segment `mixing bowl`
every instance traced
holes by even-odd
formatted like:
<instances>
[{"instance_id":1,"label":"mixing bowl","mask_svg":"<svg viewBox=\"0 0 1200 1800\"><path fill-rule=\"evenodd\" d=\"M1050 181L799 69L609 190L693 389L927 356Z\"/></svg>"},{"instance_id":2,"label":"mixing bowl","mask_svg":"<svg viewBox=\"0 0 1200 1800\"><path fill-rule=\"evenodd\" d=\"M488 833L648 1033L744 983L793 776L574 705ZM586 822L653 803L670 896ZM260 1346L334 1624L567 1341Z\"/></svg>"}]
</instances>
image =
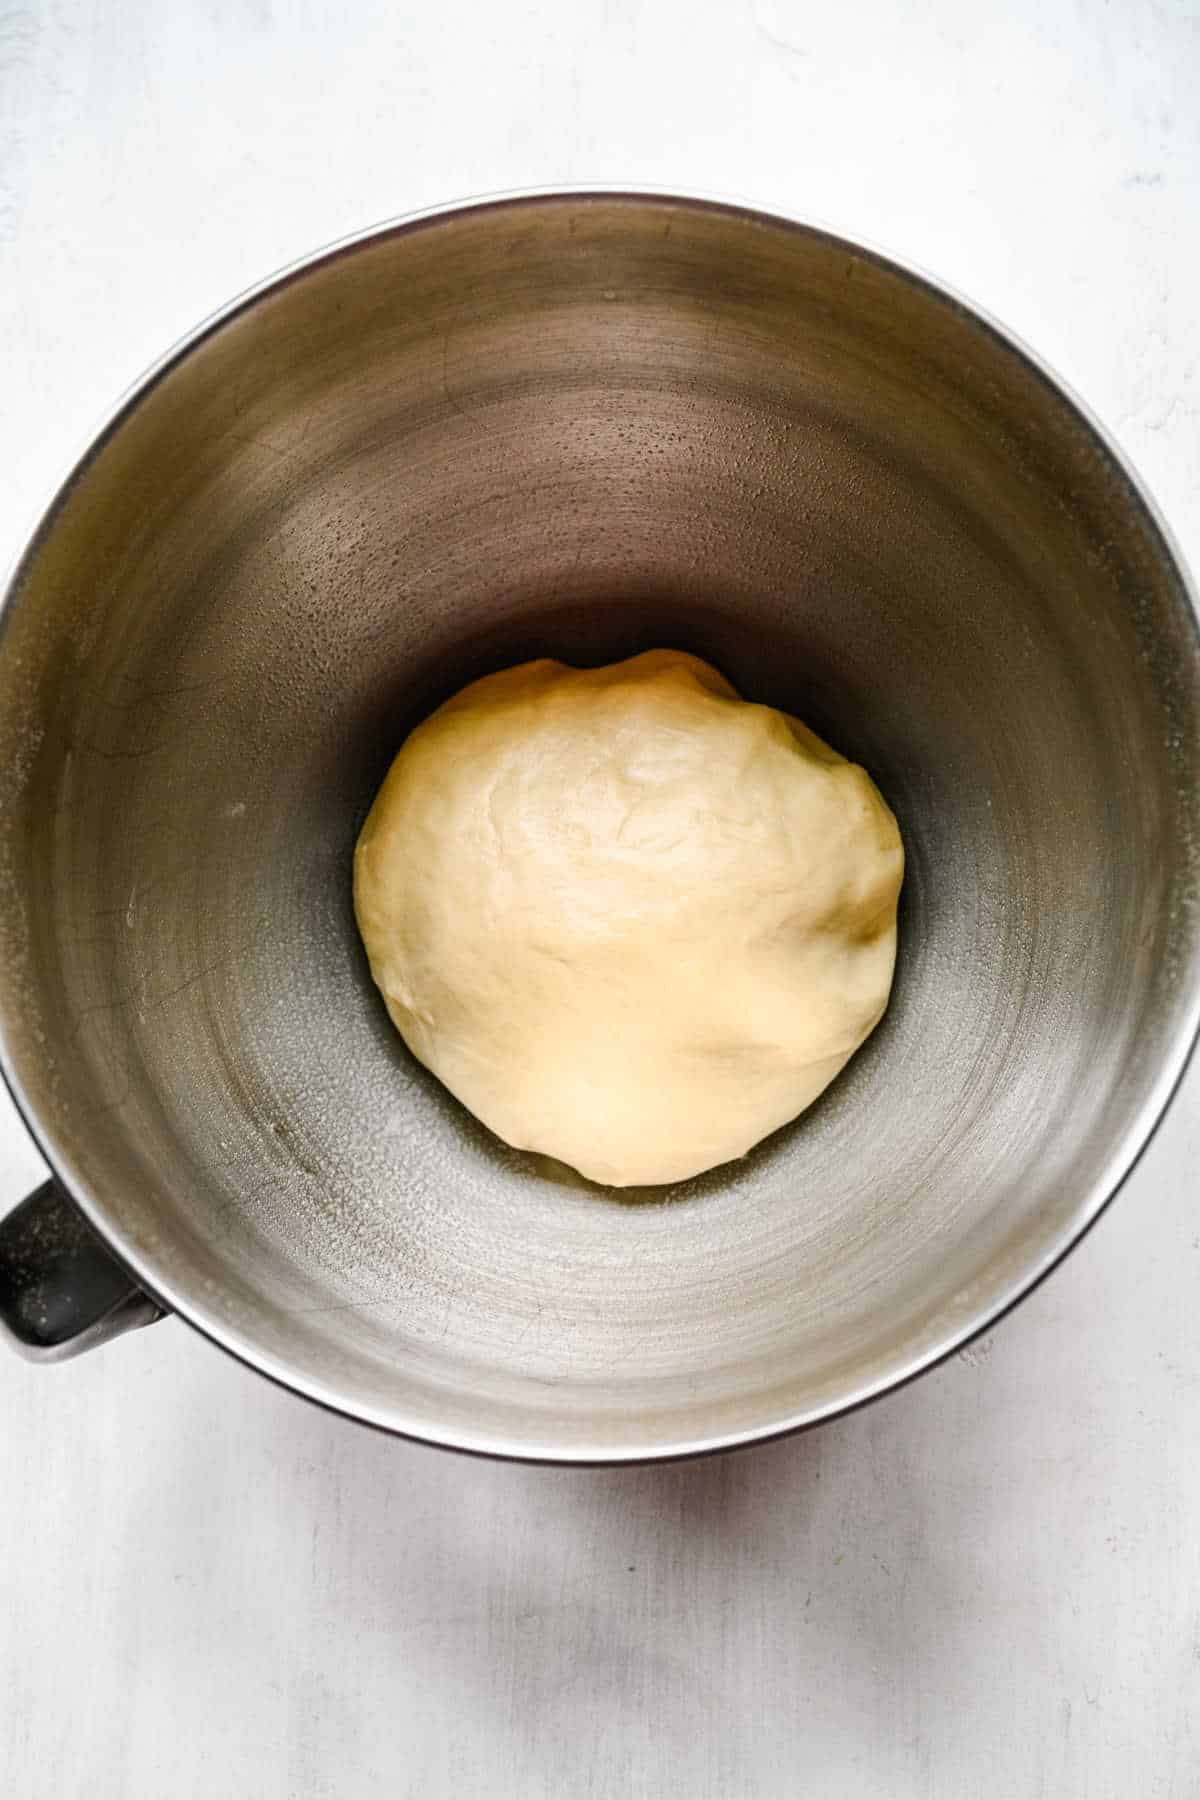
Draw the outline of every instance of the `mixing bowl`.
<instances>
[{"instance_id":1,"label":"mixing bowl","mask_svg":"<svg viewBox=\"0 0 1200 1800\"><path fill-rule=\"evenodd\" d=\"M5 1072L57 1178L3 1229L3 1310L25 1348L48 1357L169 1308L266 1375L360 1420L450 1446L565 1462L666 1457L733 1445L820 1420L903 1382L995 1319L1078 1239L1131 1167L1179 1077L1197 1024L1198 638L1185 573L1144 491L1096 426L1014 339L928 279L832 233L725 205L648 194L563 193L469 205L388 226L316 256L232 304L156 367L112 418L55 498L13 575L0 638L0 1014ZM789 709L870 771L900 819L908 854L895 995L881 1027L816 1107L743 1160L678 1187L616 1196L497 1142L407 1055L371 984L351 913L351 848L375 788L408 728L468 678L539 654L590 664L668 644L708 657L749 697Z\"/></svg>"}]
</instances>

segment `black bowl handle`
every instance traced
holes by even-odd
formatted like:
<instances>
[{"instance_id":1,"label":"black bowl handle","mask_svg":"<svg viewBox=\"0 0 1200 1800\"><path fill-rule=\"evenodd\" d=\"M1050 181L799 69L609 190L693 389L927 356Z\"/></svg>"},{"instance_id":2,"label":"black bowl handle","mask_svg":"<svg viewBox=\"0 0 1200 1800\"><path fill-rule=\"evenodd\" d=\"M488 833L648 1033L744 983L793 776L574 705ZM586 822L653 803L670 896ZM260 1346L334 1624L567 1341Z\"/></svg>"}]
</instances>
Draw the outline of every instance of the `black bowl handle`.
<instances>
[{"instance_id":1,"label":"black bowl handle","mask_svg":"<svg viewBox=\"0 0 1200 1800\"><path fill-rule=\"evenodd\" d=\"M19 1353L35 1361L62 1361L164 1316L161 1307L137 1285L110 1253L56 1180L50 1178L0 1221L0 1321Z\"/></svg>"}]
</instances>

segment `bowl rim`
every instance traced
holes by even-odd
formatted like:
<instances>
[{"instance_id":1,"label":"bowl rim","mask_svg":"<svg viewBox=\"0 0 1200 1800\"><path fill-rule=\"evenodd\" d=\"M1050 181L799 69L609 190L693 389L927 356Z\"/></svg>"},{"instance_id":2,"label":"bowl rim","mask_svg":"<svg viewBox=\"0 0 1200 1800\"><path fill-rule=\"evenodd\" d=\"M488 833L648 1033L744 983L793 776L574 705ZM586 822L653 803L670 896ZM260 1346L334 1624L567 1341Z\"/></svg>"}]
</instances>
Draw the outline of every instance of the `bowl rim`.
<instances>
[{"instance_id":1,"label":"bowl rim","mask_svg":"<svg viewBox=\"0 0 1200 1800\"><path fill-rule=\"evenodd\" d=\"M105 1206L74 1164L69 1148L42 1124L21 1079L9 1021L0 1010L0 1074L31 1137L54 1174L117 1261L150 1297L229 1355L275 1384L336 1414L395 1437L495 1460L575 1467L633 1466L687 1460L779 1439L852 1413L934 1369L999 1323L1052 1273L1105 1212L1147 1151L1186 1073L1200 1033L1200 961L1197 957L1171 1043L1137 1114L1105 1157L1103 1166L1039 1258L1000 1286L978 1315L948 1330L931 1346L836 1397L735 1431L681 1435L651 1447L582 1443L572 1447L485 1431L434 1430L397 1408L359 1406L329 1385L294 1370L160 1270L107 1216ZM380 240L401 236L473 213L537 205L601 202L676 206L740 218L746 224L807 234L867 258L988 333L1075 413L1126 485L1173 568L1188 607L1196 656L1200 661L1200 592L1174 533L1124 449L1076 391L1015 332L956 288L909 258L807 215L714 192L644 184L540 185L476 194L406 212L343 235L289 261L206 315L145 368L105 412L20 539L0 587L0 651L25 575L77 484L141 401L210 337L268 296Z\"/></svg>"}]
</instances>

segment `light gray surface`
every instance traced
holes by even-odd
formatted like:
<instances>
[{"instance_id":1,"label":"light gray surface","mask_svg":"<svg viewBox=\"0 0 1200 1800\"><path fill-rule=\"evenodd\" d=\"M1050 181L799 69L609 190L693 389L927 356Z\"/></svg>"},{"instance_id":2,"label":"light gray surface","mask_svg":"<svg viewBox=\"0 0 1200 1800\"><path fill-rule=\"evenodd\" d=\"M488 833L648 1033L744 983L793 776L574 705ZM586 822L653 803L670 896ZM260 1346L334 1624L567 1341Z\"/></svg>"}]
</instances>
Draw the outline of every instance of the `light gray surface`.
<instances>
[{"instance_id":1,"label":"light gray surface","mask_svg":"<svg viewBox=\"0 0 1200 1800\"><path fill-rule=\"evenodd\" d=\"M53 1372L0 1363L0 1792L266 1796L687 1794L857 1800L1194 1795L1200 1782L1200 1477L1197 1163L1200 1087L1194 1077L1124 1198L1070 1263L987 1343L901 1396L818 1435L706 1465L606 1474L526 1470L461 1461L367 1436L271 1391L171 1324ZM1035 26L1033 7L910 7L500 8L479 25L465 3L415 11L362 7L353 41L303 8L29 10L0 20L0 340L4 355L0 532L9 543L116 388L202 311L288 255L381 215L471 189L537 181L638 180L735 190L885 242L938 270L1023 332L1092 402L1140 464L1194 562L1200 558L1199 271L1195 260L1200 22L1194 8L1128 4ZM16 1122L5 1125L0 1176L14 1192L39 1166Z\"/></svg>"}]
</instances>

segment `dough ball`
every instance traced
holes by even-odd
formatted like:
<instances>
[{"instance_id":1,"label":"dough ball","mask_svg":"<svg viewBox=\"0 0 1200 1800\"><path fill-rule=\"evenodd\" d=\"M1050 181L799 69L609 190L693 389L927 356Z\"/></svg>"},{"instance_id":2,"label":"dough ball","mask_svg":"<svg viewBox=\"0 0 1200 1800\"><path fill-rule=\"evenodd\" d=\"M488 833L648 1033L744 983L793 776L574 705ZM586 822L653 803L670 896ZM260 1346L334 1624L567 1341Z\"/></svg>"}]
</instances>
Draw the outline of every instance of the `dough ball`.
<instances>
[{"instance_id":1,"label":"dough ball","mask_svg":"<svg viewBox=\"0 0 1200 1800\"><path fill-rule=\"evenodd\" d=\"M411 734L395 759L362 830L355 857L355 909L374 978L409 1049L507 1144L554 1156L595 1181L620 1187L676 1182L739 1156L811 1104L882 1017L892 981L903 852L895 819L870 779L787 714L743 701L714 669L691 655L657 650L605 668L581 670L543 659L484 678L457 694Z\"/></svg>"}]
</instances>

